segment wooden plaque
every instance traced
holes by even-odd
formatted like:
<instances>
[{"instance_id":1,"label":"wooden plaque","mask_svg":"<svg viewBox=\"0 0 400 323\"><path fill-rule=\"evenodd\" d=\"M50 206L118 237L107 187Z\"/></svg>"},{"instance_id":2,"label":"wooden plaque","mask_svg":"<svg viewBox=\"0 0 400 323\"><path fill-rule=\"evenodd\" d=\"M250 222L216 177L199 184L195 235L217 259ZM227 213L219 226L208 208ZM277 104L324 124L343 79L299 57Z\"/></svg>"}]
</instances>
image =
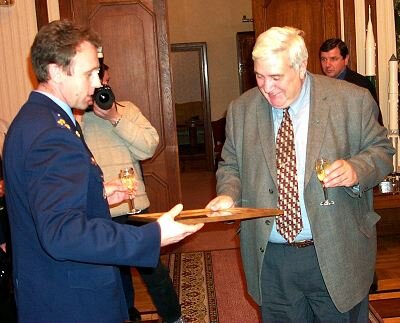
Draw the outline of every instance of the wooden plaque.
<instances>
[{"instance_id":1,"label":"wooden plaque","mask_svg":"<svg viewBox=\"0 0 400 323\"><path fill-rule=\"evenodd\" d=\"M219 211L212 211L208 209L183 210L180 214L175 217L176 221L186 224L206 223L238 220L244 220L265 217L279 216L283 214L283 211L279 209L261 208L231 208ZM129 216L129 220L144 222L149 222L156 221L163 213L152 213L148 214L137 214Z\"/></svg>"}]
</instances>

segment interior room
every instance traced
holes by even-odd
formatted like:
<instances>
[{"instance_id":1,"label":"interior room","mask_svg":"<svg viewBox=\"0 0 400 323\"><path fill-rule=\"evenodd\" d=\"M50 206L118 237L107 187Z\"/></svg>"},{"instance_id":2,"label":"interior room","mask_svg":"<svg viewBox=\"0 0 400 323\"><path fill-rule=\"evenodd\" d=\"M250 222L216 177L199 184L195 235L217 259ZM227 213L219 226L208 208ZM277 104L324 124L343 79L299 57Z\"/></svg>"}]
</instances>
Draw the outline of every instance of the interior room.
<instances>
[{"instance_id":1,"label":"interior room","mask_svg":"<svg viewBox=\"0 0 400 323\"><path fill-rule=\"evenodd\" d=\"M335 37L344 39L350 50L349 67L370 79L375 84L384 125L388 130L388 137L397 151L393 159L394 173L374 188L374 211L381 217L376 227L377 233L376 289L370 292L370 322L400 322L400 166L398 90L398 59L400 51L400 4L398 0L311 1L293 0L288 1L258 0L167 0L117 1L39 0L14 0L12 5L0 5L0 70L3 77L0 93L3 103L0 108L1 118L10 124L29 94L37 85L29 64L29 49L38 29L48 22L62 18L68 18L80 23L88 23L101 34L106 64L113 67L111 83L118 100L128 100L134 102L159 133L160 143L153 157L142 163L146 187L151 203L150 212L163 212L180 202L186 210L203 209L216 194L216 172L225 138L226 113L231 101L256 85L251 54L256 37L271 26L295 26L305 31L305 39L309 54L308 70L315 74L322 74L318 49L325 39ZM179 295L183 310L188 322L261 322L257 305L248 294L241 260L239 236L240 221L207 223L201 231L177 244L163 248L161 253ZM132 268L135 284L135 306L140 311L143 322L162 322L138 272ZM199 270L194 278L184 269L191 266ZM395 54L394 75L388 62ZM205 278L195 286L187 285L200 277Z\"/></svg>"}]
</instances>

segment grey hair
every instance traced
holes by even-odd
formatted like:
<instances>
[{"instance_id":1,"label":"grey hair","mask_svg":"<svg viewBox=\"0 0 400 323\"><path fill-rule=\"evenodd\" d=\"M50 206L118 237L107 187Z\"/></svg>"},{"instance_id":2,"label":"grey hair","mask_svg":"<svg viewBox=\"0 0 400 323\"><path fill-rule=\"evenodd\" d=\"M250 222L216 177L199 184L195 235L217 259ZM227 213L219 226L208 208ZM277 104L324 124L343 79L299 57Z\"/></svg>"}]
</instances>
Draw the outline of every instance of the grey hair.
<instances>
[{"instance_id":1,"label":"grey hair","mask_svg":"<svg viewBox=\"0 0 400 323\"><path fill-rule=\"evenodd\" d=\"M253 60L263 60L282 52L287 52L291 67L298 71L302 63L308 59L308 52L303 38L304 32L296 28L287 26L285 27L272 27L258 36L252 54Z\"/></svg>"}]
</instances>

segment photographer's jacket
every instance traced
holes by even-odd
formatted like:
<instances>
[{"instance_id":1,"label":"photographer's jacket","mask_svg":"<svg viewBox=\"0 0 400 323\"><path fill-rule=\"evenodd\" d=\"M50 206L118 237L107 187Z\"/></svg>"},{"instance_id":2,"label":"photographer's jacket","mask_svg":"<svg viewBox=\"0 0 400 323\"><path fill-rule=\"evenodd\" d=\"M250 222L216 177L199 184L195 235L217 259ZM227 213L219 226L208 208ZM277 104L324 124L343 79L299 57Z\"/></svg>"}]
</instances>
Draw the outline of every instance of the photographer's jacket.
<instances>
[{"instance_id":1,"label":"photographer's jacket","mask_svg":"<svg viewBox=\"0 0 400 323\"><path fill-rule=\"evenodd\" d=\"M139 161L147 159L152 157L159 143L159 137L156 130L133 103L128 101L118 102L118 111L122 116L116 128L108 121L96 116L93 111L85 112L80 123L84 134L85 140L89 147L97 162L103 171L106 182L117 178L119 173L120 169L127 167L133 167L139 184L134 202L137 209L145 209L149 207L150 203L146 193ZM128 210L128 204L125 202L110 209L112 216L119 216L125 214Z\"/></svg>"}]
</instances>

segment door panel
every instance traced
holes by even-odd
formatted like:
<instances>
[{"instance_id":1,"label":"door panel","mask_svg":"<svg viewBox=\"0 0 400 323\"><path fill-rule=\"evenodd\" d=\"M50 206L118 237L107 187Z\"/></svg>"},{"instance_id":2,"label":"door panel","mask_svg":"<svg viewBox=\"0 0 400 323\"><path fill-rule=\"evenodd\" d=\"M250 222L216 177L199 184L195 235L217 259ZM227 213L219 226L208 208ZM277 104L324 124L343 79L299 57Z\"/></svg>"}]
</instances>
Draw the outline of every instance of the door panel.
<instances>
[{"instance_id":1,"label":"door panel","mask_svg":"<svg viewBox=\"0 0 400 323\"><path fill-rule=\"evenodd\" d=\"M309 53L308 70L314 73L321 73L319 58L319 48L323 41L329 38L336 37L340 37L340 9L338 0L288 0L284 1L280 0L253 0L253 16L255 20L255 26L256 36L273 26L292 26L302 30L306 33L304 37Z\"/></svg>"},{"instance_id":2,"label":"door panel","mask_svg":"<svg viewBox=\"0 0 400 323\"><path fill-rule=\"evenodd\" d=\"M171 82L169 63L169 52L167 35L165 0L125 1L115 1L93 0L86 1L76 0L60 0L60 17L69 18L81 24L88 23L102 36L104 59L105 63L111 67L111 79L110 84L118 100L129 100L136 104L157 130L160 136L160 143L153 158L143 163L145 182L151 205L151 212L165 211L170 207L181 201L180 179L174 111L172 107Z\"/></svg>"}]
</instances>

